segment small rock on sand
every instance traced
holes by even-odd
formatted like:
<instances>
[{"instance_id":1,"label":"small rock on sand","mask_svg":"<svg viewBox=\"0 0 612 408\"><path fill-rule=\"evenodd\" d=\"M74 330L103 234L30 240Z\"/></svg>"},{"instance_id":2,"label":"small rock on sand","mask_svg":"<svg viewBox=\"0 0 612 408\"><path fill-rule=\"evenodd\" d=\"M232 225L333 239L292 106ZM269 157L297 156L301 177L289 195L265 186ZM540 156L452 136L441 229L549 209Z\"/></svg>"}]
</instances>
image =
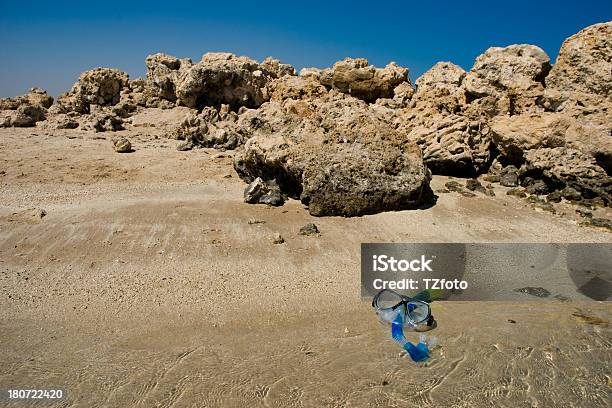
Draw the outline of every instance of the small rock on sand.
<instances>
[{"instance_id":1,"label":"small rock on sand","mask_svg":"<svg viewBox=\"0 0 612 408\"><path fill-rule=\"evenodd\" d=\"M319 231L317 226L313 223L309 223L300 228L299 233L301 235L311 236L319 234Z\"/></svg>"},{"instance_id":2,"label":"small rock on sand","mask_svg":"<svg viewBox=\"0 0 612 408\"><path fill-rule=\"evenodd\" d=\"M515 289L516 293L517 292L528 294L536 297L545 298L550 296L550 292L547 290L543 288L539 287L525 287L523 288Z\"/></svg>"},{"instance_id":3,"label":"small rock on sand","mask_svg":"<svg viewBox=\"0 0 612 408\"><path fill-rule=\"evenodd\" d=\"M250 219L248 222L249 225L259 224L263 224L267 222L266 221L258 219Z\"/></svg>"},{"instance_id":4,"label":"small rock on sand","mask_svg":"<svg viewBox=\"0 0 612 408\"><path fill-rule=\"evenodd\" d=\"M131 144L129 140L125 138L119 138L113 141L114 150L119 153L124 153L131 152L132 148Z\"/></svg>"}]
</instances>

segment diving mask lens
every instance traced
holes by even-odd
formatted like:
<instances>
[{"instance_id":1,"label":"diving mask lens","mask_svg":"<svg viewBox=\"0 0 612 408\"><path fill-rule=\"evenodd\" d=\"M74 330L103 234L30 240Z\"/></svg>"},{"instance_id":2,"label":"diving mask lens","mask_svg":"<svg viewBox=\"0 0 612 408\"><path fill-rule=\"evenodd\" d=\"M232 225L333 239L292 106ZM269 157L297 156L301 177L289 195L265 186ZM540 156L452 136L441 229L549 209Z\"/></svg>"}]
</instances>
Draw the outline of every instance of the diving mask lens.
<instances>
[{"instance_id":1,"label":"diving mask lens","mask_svg":"<svg viewBox=\"0 0 612 408\"><path fill-rule=\"evenodd\" d=\"M422 323L428 320L430 313L430 306L424 302L419 302L414 301L406 303L406 313L408 320L416 324Z\"/></svg>"},{"instance_id":2,"label":"diving mask lens","mask_svg":"<svg viewBox=\"0 0 612 408\"><path fill-rule=\"evenodd\" d=\"M397 293L390 290L385 289L380 292L374 297L373 302L373 306L377 309L390 309L400 304L403 300L402 296Z\"/></svg>"}]
</instances>

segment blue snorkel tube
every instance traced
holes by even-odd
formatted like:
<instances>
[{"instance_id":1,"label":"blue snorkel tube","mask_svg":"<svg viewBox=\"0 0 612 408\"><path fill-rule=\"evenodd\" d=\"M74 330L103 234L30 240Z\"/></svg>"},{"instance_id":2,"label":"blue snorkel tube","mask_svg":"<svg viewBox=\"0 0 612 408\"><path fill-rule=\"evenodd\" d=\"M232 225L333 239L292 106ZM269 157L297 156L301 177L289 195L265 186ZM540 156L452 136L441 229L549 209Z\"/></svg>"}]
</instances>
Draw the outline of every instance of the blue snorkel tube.
<instances>
[{"instance_id":1,"label":"blue snorkel tube","mask_svg":"<svg viewBox=\"0 0 612 408\"><path fill-rule=\"evenodd\" d=\"M427 344L427 337L425 334L421 334L419 343L415 345L408 341L405 336L403 328L405 323L402 313L398 313L397 316L392 323L392 338L401 345L402 348L409 354L413 361L418 362L426 361L430 355L430 351ZM433 347L436 338L433 336L429 343L429 345Z\"/></svg>"}]
</instances>

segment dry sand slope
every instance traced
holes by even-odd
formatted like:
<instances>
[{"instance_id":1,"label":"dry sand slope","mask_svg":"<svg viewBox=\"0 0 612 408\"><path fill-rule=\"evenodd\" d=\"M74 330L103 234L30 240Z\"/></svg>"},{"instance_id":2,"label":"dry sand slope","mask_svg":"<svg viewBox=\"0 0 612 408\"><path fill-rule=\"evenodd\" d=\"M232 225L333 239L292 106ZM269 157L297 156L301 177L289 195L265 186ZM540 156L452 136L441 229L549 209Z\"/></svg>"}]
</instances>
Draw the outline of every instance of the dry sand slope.
<instances>
[{"instance_id":1,"label":"dry sand slope","mask_svg":"<svg viewBox=\"0 0 612 408\"><path fill-rule=\"evenodd\" d=\"M580 226L568 206L566 217L535 211L497 185L497 197L464 197L456 193L440 194L436 205L429 209L386 213L356 218L313 218L296 200L278 208L242 204L243 182L234 175L229 154L203 149L181 153L156 129L123 131L133 142L135 153L115 154L109 141L76 131L47 133L38 129L0 129L0 387L63 387L69 397L56 406L84 407L349 406L607 406L611 388L610 303L573 304L556 300L534 303L433 303L439 345L428 363L418 366L400 355L387 330L378 324L367 302L359 299L359 243L364 242L611 242L612 233ZM321 231L320 237L299 236L298 229L308 222L315 222ZM440 190L448 178L436 176L431 185ZM287 242L276 246L271 240L279 232ZM8 406L28 406L23 401Z\"/></svg>"}]
</instances>

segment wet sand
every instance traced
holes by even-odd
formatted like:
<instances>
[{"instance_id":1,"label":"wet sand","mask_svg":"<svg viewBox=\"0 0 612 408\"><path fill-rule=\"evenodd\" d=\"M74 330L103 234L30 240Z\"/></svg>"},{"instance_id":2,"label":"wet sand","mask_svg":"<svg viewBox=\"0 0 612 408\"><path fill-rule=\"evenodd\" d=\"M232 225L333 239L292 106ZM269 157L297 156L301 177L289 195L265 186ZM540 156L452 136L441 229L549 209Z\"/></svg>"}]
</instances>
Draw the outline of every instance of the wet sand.
<instances>
[{"instance_id":1,"label":"wet sand","mask_svg":"<svg viewBox=\"0 0 612 408\"><path fill-rule=\"evenodd\" d=\"M45 132L39 129L0 129L0 388L63 387L69 397L56 406L214 407L219 406L466 406L607 406L612 384L609 302L582 304L552 300L515 303L477 302L435 302L432 307L439 326L429 334L438 336L439 343L430 362L418 366L405 357L359 295L359 243L365 242L612 242L612 233L582 226L569 205L565 217L531 209L525 201L506 195L504 187L496 187L497 197L463 197L457 193L439 194L437 204L430 209L387 213L350 219L311 217L299 202L292 200L279 209L242 203L243 184L232 169L230 153L204 149L179 153L160 127L124 131L137 151L124 155L113 152L109 133L87 134L76 131ZM308 222L316 222L322 234L315 237L299 236L298 229ZM448 178L434 177L433 190L440 190ZM279 232L287 242L276 246L271 239Z\"/></svg>"}]
</instances>

